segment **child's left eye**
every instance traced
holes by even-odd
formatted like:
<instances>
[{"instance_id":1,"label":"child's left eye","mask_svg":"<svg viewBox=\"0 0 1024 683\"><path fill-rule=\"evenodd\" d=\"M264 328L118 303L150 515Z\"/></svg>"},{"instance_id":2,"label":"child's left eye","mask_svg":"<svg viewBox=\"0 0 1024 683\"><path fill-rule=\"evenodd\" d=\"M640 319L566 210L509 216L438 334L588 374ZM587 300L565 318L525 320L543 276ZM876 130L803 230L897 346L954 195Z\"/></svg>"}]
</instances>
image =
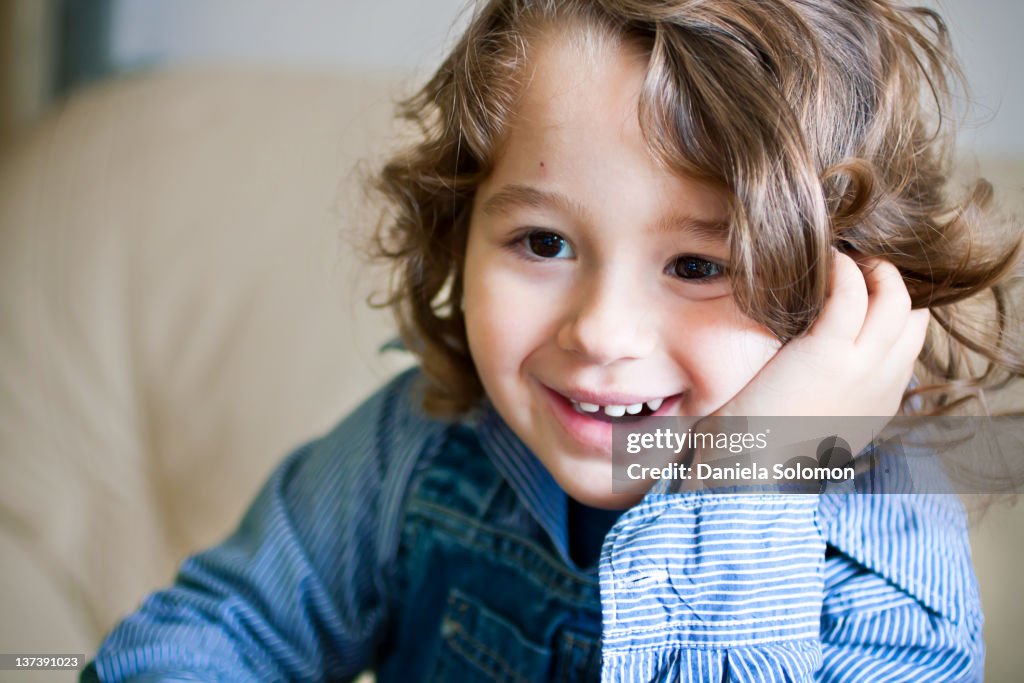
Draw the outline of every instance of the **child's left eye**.
<instances>
[{"instance_id":1,"label":"child's left eye","mask_svg":"<svg viewBox=\"0 0 1024 683\"><path fill-rule=\"evenodd\" d=\"M693 281L702 281L716 278L724 274L725 269L722 265L697 256L687 255L678 257L669 264L667 271L671 274L681 279Z\"/></svg>"}]
</instances>

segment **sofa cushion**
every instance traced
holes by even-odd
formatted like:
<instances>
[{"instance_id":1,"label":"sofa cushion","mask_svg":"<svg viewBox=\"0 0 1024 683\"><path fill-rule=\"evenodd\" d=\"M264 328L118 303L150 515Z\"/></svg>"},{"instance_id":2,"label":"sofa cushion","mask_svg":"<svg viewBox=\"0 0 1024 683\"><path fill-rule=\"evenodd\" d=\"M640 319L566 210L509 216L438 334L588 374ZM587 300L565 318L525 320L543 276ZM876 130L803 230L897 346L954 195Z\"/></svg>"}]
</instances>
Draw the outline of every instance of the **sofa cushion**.
<instances>
[{"instance_id":1,"label":"sofa cushion","mask_svg":"<svg viewBox=\"0 0 1024 683\"><path fill-rule=\"evenodd\" d=\"M198 70L147 75L105 84L72 99L6 154L0 169L0 448L4 462L0 490L3 531L40 565L51 590L68 592L63 601L90 649L115 620L138 604L148 591L169 581L183 555L216 541L230 530L272 465L300 442L327 428L393 371L409 362L399 354L378 357L374 349L393 334L389 313L368 310L363 300L380 278L362 266L351 245L369 232L377 216L361 202L356 161L379 159L391 136L391 111L397 76ZM5 615L17 641L0 634L8 648L52 650L52 614ZM29 582L4 575L3 595L20 592Z\"/></svg>"}]
</instances>

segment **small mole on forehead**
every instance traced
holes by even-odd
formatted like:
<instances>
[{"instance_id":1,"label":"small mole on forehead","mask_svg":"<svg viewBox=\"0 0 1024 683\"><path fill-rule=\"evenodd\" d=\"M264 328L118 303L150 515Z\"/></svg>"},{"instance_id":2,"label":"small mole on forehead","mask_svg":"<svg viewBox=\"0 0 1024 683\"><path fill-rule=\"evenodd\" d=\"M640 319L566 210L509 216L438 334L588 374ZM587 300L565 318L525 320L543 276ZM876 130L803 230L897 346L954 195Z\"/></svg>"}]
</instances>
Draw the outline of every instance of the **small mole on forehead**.
<instances>
[{"instance_id":1,"label":"small mole on forehead","mask_svg":"<svg viewBox=\"0 0 1024 683\"><path fill-rule=\"evenodd\" d=\"M545 167L545 165L544 161L540 161L540 167Z\"/></svg>"}]
</instances>

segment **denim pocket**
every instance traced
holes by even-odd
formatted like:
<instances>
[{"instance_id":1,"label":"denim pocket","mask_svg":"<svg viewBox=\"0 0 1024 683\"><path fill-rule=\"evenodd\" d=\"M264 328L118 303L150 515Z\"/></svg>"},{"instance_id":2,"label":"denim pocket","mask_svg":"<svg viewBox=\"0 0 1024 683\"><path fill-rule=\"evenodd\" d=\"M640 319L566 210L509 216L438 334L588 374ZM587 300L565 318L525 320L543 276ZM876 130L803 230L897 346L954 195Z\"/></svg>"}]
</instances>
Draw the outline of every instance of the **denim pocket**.
<instances>
[{"instance_id":1,"label":"denim pocket","mask_svg":"<svg viewBox=\"0 0 1024 683\"><path fill-rule=\"evenodd\" d=\"M462 591L453 588L448 596L445 612L441 621L441 646L435 669L431 679L437 681L497 681L515 683L530 683L547 680L551 650L528 640L516 626Z\"/></svg>"}]
</instances>

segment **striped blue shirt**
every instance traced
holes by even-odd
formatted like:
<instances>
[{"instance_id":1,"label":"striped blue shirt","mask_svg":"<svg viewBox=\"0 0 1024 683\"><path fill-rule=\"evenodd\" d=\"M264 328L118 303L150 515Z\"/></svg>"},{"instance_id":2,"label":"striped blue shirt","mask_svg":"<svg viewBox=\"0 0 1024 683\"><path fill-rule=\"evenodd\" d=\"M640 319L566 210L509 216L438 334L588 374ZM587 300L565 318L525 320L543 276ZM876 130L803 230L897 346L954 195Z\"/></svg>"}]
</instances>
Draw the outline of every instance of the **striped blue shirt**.
<instances>
[{"instance_id":1,"label":"striped blue shirt","mask_svg":"<svg viewBox=\"0 0 1024 683\"><path fill-rule=\"evenodd\" d=\"M965 517L956 497L943 495L855 495L694 493L649 495L621 516L604 539L599 566L603 681L981 681L984 649L979 597L971 565ZM388 618L389 573L398 550L404 496L412 474L443 439L449 424L424 417L417 407L416 371L407 372L377 393L331 433L296 450L273 474L234 535L217 547L184 561L175 586L152 596L109 635L82 680L346 680L372 664L379 631ZM570 556L567 496L537 459L492 409L484 408L462 421L477 435L481 447L568 568L578 569Z\"/></svg>"}]
</instances>

